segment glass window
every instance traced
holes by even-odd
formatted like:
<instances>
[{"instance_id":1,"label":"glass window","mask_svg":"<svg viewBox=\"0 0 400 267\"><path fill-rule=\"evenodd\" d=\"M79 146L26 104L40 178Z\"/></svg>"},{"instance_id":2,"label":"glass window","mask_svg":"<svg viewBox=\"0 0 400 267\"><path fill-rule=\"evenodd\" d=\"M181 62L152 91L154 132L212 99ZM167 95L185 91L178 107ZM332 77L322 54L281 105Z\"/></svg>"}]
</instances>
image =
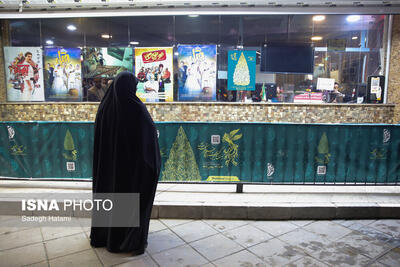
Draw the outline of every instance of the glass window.
<instances>
[{"instance_id":1,"label":"glass window","mask_svg":"<svg viewBox=\"0 0 400 267\"><path fill-rule=\"evenodd\" d=\"M91 80L96 76L92 69L93 62L100 64L105 74L101 77L108 80L118 73L115 66L122 64L121 70L131 69L136 71L129 58L134 56L134 47L172 47L173 71L166 72L156 63L146 69L155 72L157 64L159 73L154 73L154 79L163 77L172 83L166 86L173 88L173 97L168 100L183 101L184 97L178 97L187 80L201 94L208 93L207 97L194 98L201 101L243 101L294 102L303 103L307 97L321 103L329 102L346 103L365 102L368 78L373 75L384 75L384 47L386 15L364 15L360 16L334 15L207 15L194 16L178 15L176 16L153 16L45 19L22 19L9 21L10 28L11 46L23 46L79 48L93 48L89 55L100 55L99 59L91 57L92 64L82 64L86 74L90 73ZM265 53L272 46L286 48L292 46L311 47L313 55L309 60L314 69L308 73L295 73L275 70L265 71L262 64ZM254 90L245 92L228 90L228 54L230 50L241 51L255 51L255 59L256 65ZM216 63L202 63L197 59L190 59L190 53L178 48L183 45L200 46L212 45L216 46ZM324 78L337 83L335 90L326 90L317 86ZM83 87L93 86L95 82L82 77ZM162 82L158 81L161 88L160 95L168 94ZM186 53L188 58L183 61L179 51ZM193 51L194 56L200 56L200 51ZM198 83L205 82L206 86L197 85L196 79ZM113 68L108 68L107 64L114 64ZM213 98L209 90L215 90ZM86 100L86 92L81 97ZM214 78L208 80L207 75ZM143 76L143 82L148 78Z\"/></svg>"}]
</instances>

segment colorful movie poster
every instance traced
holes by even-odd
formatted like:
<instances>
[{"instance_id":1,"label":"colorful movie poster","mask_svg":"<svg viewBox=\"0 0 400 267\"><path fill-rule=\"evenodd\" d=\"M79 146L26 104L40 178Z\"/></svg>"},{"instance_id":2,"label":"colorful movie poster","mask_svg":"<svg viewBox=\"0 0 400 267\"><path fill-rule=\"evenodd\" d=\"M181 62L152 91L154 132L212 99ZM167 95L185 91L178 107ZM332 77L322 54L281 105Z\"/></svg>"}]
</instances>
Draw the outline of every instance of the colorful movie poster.
<instances>
[{"instance_id":1,"label":"colorful movie poster","mask_svg":"<svg viewBox=\"0 0 400 267\"><path fill-rule=\"evenodd\" d=\"M42 52L41 47L4 47L5 66L7 93L7 101L44 101L43 71Z\"/></svg>"},{"instance_id":2,"label":"colorful movie poster","mask_svg":"<svg viewBox=\"0 0 400 267\"><path fill-rule=\"evenodd\" d=\"M84 78L113 78L119 73L123 71L133 72L133 49L126 47L113 47L107 48L93 47L91 48L87 48L83 50L83 61L82 65Z\"/></svg>"},{"instance_id":3,"label":"colorful movie poster","mask_svg":"<svg viewBox=\"0 0 400 267\"><path fill-rule=\"evenodd\" d=\"M234 90L241 91L239 90L250 91L255 91L256 55L256 51L244 51L232 50L228 52L228 90Z\"/></svg>"},{"instance_id":4,"label":"colorful movie poster","mask_svg":"<svg viewBox=\"0 0 400 267\"><path fill-rule=\"evenodd\" d=\"M179 79L178 81L179 101L209 101L216 100L216 84L217 62L216 51L217 49L215 45L179 45L178 50Z\"/></svg>"},{"instance_id":5,"label":"colorful movie poster","mask_svg":"<svg viewBox=\"0 0 400 267\"><path fill-rule=\"evenodd\" d=\"M57 101L80 101L82 97L82 86L81 63L81 48L46 48L44 51L44 60L45 92L46 100Z\"/></svg>"},{"instance_id":6,"label":"colorful movie poster","mask_svg":"<svg viewBox=\"0 0 400 267\"><path fill-rule=\"evenodd\" d=\"M167 47L159 48L153 47L151 48L135 48L135 74L139 81L137 88L137 96L144 102L168 102L173 101L173 47Z\"/></svg>"}]
</instances>

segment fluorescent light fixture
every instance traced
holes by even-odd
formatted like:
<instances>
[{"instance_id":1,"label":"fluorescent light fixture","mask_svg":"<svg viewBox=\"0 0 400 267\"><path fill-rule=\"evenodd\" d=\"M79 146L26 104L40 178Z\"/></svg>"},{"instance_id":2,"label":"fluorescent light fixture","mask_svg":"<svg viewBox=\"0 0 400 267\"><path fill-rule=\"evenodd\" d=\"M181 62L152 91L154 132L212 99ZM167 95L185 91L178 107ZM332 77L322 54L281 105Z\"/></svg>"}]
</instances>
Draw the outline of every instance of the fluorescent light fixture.
<instances>
[{"instance_id":1,"label":"fluorescent light fixture","mask_svg":"<svg viewBox=\"0 0 400 267\"><path fill-rule=\"evenodd\" d=\"M101 37L105 39L110 39L113 37L111 35L107 34L102 34Z\"/></svg>"},{"instance_id":2,"label":"fluorescent light fixture","mask_svg":"<svg viewBox=\"0 0 400 267\"><path fill-rule=\"evenodd\" d=\"M188 17L195 18L199 16L198 14L190 14L192 15L188 15Z\"/></svg>"},{"instance_id":3,"label":"fluorescent light fixture","mask_svg":"<svg viewBox=\"0 0 400 267\"><path fill-rule=\"evenodd\" d=\"M137 41L131 41L130 44L133 45L137 45L140 43Z\"/></svg>"},{"instance_id":4,"label":"fluorescent light fixture","mask_svg":"<svg viewBox=\"0 0 400 267\"><path fill-rule=\"evenodd\" d=\"M317 65L323 67L325 65L321 63L322 64L319 64Z\"/></svg>"},{"instance_id":5,"label":"fluorescent light fixture","mask_svg":"<svg viewBox=\"0 0 400 267\"><path fill-rule=\"evenodd\" d=\"M46 40L46 44L48 45L52 45L55 43L51 40Z\"/></svg>"},{"instance_id":6,"label":"fluorescent light fixture","mask_svg":"<svg viewBox=\"0 0 400 267\"><path fill-rule=\"evenodd\" d=\"M317 56L314 56L314 58L318 58L320 56L315 55Z\"/></svg>"},{"instance_id":7,"label":"fluorescent light fixture","mask_svg":"<svg viewBox=\"0 0 400 267\"><path fill-rule=\"evenodd\" d=\"M69 31L75 31L77 29L76 26L75 26L71 24L72 25L68 25L67 28Z\"/></svg>"},{"instance_id":8,"label":"fluorescent light fixture","mask_svg":"<svg viewBox=\"0 0 400 267\"><path fill-rule=\"evenodd\" d=\"M360 20L362 18L358 15L349 15L349 17L348 15L346 19L347 21L348 22L356 22Z\"/></svg>"},{"instance_id":9,"label":"fluorescent light fixture","mask_svg":"<svg viewBox=\"0 0 400 267\"><path fill-rule=\"evenodd\" d=\"M352 39L353 40L357 40L359 38L357 36L353 36Z\"/></svg>"},{"instance_id":10,"label":"fluorescent light fixture","mask_svg":"<svg viewBox=\"0 0 400 267\"><path fill-rule=\"evenodd\" d=\"M324 21L326 17L323 15L316 15L312 17L312 20L316 22Z\"/></svg>"},{"instance_id":11,"label":"fluorescent light fixture","mask_svg":"<svg viewBox=\"0 0 400 267\"><path fill-rule=\"evenodd\" d=\"M174 52L174 55L177 56L180 54L178 52Z\"/></svg>"},{"instance_id":12,"label":"fluorescent light fixture","mask_svg":"<svg viewBox=\"0 0 400 267\"><path fill-rule=\"evenodd\" d=\"M323 37L319 36L315 36L311 37L311 40L314 41L319 41L323 39Z\"/></svg>"}]
</instances>

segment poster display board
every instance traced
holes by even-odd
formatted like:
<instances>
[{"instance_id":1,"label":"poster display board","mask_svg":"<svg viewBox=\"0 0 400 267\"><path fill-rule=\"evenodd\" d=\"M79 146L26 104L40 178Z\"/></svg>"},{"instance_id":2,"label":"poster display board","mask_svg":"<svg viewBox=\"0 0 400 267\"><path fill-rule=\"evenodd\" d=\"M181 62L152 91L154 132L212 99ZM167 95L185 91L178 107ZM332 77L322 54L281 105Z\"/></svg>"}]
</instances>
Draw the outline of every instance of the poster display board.
<instances>
[{"instance_id":1,"label":"poster display board","mask_svg":"<svg viewBox=\"0 0 400 267\"><path fill-rule=\"evenodd\" d=\"M137 88L137 96L144 102L169 102L173 101L173 86L174 82L173 71L173 47L142 47L140 48L135 48L135 74L139 81Z\"/></svg>"},{"instance_id":2,"label":"poster display board","mask_svg":"<svg viewBox=\"0 0 400 267\"><path fill-rule=\"evenodd\" d=\"M178 85L178 101L211 101L216 100L216 85L217 63L217 54L216 56L217 49L216 45L178 45L178 64L179 68Z\"/></svg>"},{"instance_id":3,"label":"poster display board","mask_svg":"<svg viewBox=\"0 0 400 267\"><path fill-rule=\"evenodd\" d=\"M133 52L132 48L126 47L110 47L108 48L94 47L83 49L83 63L82 65L84 78L114 78L119 72L126 71L133 72Z\"/></svg>"},{"instance_id":4,"label":"poster display board","mask_svg":"<svg viewBox=\"0 0 400 267\"><path fill-rule=\"evenodd\" d=\"M55 101L80 101L82 97L82 86L81 63L81 48L45 48L44 51L45 76L46 100Z\"/></svg>"},{"instance_id":5,"label":"poster display board","mask_svg":"<svg viewBox=\"0 0 400 267\"><path fill-rule=\"evenodd\" d=\"M42 51L40 47L4 47L4 56L6 80L7 100L10 101L44 101L43 67L42 55Z\"/></svg>"},{"instance_id":6,"label":"poster display board","mask_svg":"<svg viewBox=\"0 0 400 267\"><path fill-rule=\"evenodd\" d=\"M228 90L238 90L253 91L255 90L256 56L256 51L242 51L232 50L228 52Z\"/></svg>"}]
</instances>

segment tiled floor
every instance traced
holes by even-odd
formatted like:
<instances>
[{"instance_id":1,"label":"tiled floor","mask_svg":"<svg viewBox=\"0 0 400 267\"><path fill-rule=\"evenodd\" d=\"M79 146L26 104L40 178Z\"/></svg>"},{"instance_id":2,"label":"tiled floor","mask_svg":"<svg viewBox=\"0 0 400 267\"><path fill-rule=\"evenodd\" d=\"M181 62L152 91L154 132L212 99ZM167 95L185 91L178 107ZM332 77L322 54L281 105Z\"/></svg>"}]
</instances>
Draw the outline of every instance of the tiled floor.
<instances>
[{"instance_id":1,"label":"tiled floor","mask_svg":"<svg viewBox=\"0 0 400 267\"><path fill-rule=\"evenodd\" d=\"M400 266L400 220L316 221L249 221L227 220L152 220L148 241L149 245L144 255L133 257L128 254L112 254L103 249L93 249L89 244L89 227L64 228L50 227L26 228L10 227L9 220L18 220L19 216L0 216L0 266L86 266L164 266L168 267L189 266L225 266L229 267L240 266L248 267L279 266Z\"/></svg>"}]
</instances>

